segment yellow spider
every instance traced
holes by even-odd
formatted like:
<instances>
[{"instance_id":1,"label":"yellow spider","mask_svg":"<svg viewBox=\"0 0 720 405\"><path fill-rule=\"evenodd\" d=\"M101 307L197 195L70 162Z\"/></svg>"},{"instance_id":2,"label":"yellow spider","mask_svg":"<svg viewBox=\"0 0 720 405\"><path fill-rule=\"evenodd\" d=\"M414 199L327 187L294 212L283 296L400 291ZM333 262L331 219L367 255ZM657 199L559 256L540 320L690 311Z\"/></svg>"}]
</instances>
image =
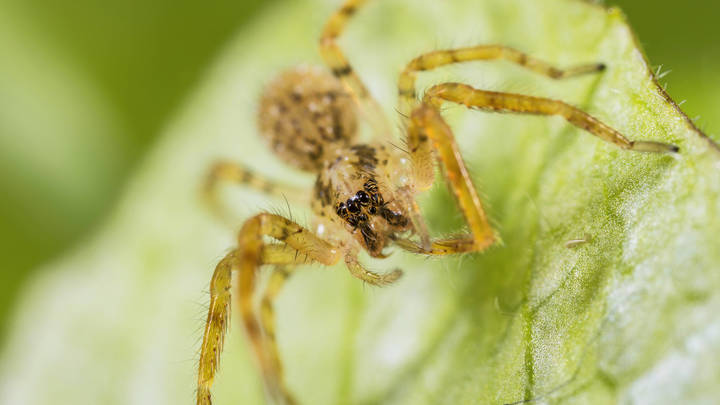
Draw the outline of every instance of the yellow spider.
<instances>
[{"instance_id":1,"label":"yellow spider","mask_svg":"<svg viewBox=\"0 0 720 405\"><path fill-rule=\"evenodd\" d=\"M348 21L367 0L347 0L327 21L320 39L320 51L329 69L302 67L285 72L267 87L260 102L259 121L261 132L277 155L294 167L317 174L312 196L312 208L317 217L313 231L279 215L260 213L245 221L238 235L237 247L225 256L216 267L210 286L211 297L199 361L197 405L211 404L210 389L217 369L227 327L232 293L238 304L245 329L258 360L268 394L278 403L298 404L284 383L282 365L277 351L272 303L294 266L313 262L328 266L343 260L352 275L372 285L389 285L403 274L397 269L385 274L377 274L366 269L357 258L363 249L372 257L383 258L388 247L393 246L421 255L444 255L483 251L497 240L488 220L450 128L440 114L440 105L449 102L487 111L561 116L574 125L623 149L648 152L678 152L678 147L651 141L630 141L620 133L579 109L560 101L517 94L486 91L458 83L444 83L432 86L418 100L415 83L417 73L450 64L482 60L506 60L551 78L559 79L602 71L604 64L583 65L568 69L559 69L516 50L500 45L487 45L429 52L410 61L399 77L398 88L400 107L406 129L405 139L406 151L381 141L366 144L354 142L357 125L356 105L373 125L379 137L388 137L389 126L378 105L354 71L336 42ZM431 239L416 201L416 195L429 189L435 178L435 161L441 167L470 231L464 236L447 239ZM249 185L270 193L278 193L288 189L260 177L240 165L224 162L215 165L208 176L207 191L211 193L219 180ZM275 266L257 314L253 307L253 295L258 269L264 265ZM238 274L239 290L231 292L231 274Z\"/></svg>"}]
</instances>

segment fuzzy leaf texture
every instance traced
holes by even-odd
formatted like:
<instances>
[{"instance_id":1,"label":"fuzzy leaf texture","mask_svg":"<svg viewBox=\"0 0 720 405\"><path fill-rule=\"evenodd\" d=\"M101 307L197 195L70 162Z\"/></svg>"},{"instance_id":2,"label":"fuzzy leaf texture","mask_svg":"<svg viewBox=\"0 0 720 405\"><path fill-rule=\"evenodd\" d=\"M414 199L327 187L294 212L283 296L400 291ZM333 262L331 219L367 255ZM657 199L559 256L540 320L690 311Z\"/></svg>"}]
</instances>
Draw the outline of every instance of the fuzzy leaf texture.
<instances>
[{"instance_id":1,"label":"fuzzy leaf texture","mask_svg":"<svg viewBox=\"0 0 720 405\"><path fill-rule=\"evenodd\" d=\"M303 404L495 404L534 399L535 403L572 404L713 402L720 394L720 267L720 149L694 127L658 86L621 12L574 0L535 0L434 1L376 0L360 11L341 41L355 67L395 123L396 77L404 63L425 50L501 42L563 67L581 63L604 62L609 68L601 74L559 81L544 78L504 62L468 63L421 75L420 88L444 81L463 81L476 87L558 98L583 108L634 140L656 140L680 146L678 156L624 152L556 118L484 113L448 105L444 110L502 242L485 253L433 260L396 251L388 261L365 261L378 272L401 266L406 274L394 287L371 288L352 278L343 266L302 268L289 282L278 299L278 338L289 384ZM234 233L242 219L262 210L278 211L310 224L310 209L243 189L226 188L222 194L237 220L220 223L199 199L200 184L209 165L217 158L235 159L271 177L310 187L314 179L282 165L256 136L255 111L261 87L282 69L301 63L321 63L315 45L322 24L338 1L305 0L276 4L241 31L165 130L164 137L140 168L113 215L93 237L45 270L24 294L2 362L1 402L9 404L175 404L193 402L198 347L205 315L206 291L214 265L234 244ZM265 404L260 379L240 325L235 318L214 390L216 404ZM462 227L461 216L442 183L420 200L434 234L451 234ZM587 236L591 241L569 249L565 242Z\"/></svg>"}]
</instances>

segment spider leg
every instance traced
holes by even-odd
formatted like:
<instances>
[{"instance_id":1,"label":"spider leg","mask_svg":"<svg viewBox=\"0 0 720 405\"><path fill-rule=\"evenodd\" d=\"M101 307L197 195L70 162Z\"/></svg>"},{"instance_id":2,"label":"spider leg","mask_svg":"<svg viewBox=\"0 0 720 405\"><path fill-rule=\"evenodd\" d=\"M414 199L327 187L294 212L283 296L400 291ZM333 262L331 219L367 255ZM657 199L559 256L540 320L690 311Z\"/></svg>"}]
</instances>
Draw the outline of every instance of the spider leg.
<instances>
[{"instance_id":1,"label":"spider leg","mask_svg":"<svg viewBox=\"0 0 720 405\"><path fill-rule=\"evenodd\" d=\"M420 237L421 244L426 250L431 248L432 243L430 239L429 231L426 224L419 206L416 200L413 196L413 187L405 187L397 191L398 195L405 200L408 210L407 214L410 219L416 234ZM432 159L430 156L431 173L434 177L434 166L432 166Z\"/></svg>"},{"instance_id":2,"label":"spider leg","mask_svg":"<svg viewBox=\"0 0 720 405\"><path fill-rule=\"evenodd\" d=\"M366 269L359 261L356 252L349 251L345 255L344 259L349 271L351 275L370 284L378 286L382 286L390 284L395 281L402 275L402 270L396 269L386 274L378 274ZM306 255L296 250L280 244L269 244L263 247L262 256L263 263L268 264L280 264L285 265L289 264L298 265L310 263L310 258Z\"/></svg>"},{"instance_id":3,"label":"spider leg","mask_svg":"<svg viewBox=\"0 0 720 405\"><path fill-rule=\"evenodd\" d=\"M434 171L433 156L436 155L442 167L449 186L470 229L471 235L455 239L431 241L429 246L425 243L421 246L406 240L396 240L396 244L402 248L418 253L431 254L449 254L484 250L495 242L496 238L462 158L460 151L450 128L441 116L437 108L425 103L413 111L407 135L407 143L413 168L414 184L417 191L428 190L434 181Z\"/></svg>"},{"instance_id":4,"label":"spider leg","mask_svg":"<svg viewBox=\"0 0 720 405\"><path fill-rule=\"evenodd\" d=\"M470 47L433 51L421 55L409 62L404 70L400 75L398 83L399 105L402 113L407 117L419 102L416 97L416 90L415 83L418 72L430 70L446 65L471 61L494 60L505 60L516 64L535 72L553 79L562 79L604 70L605 65L600 63L579 65L565 69L555 67L548 63L530 56L513 48L501 45L482 45Z\"/></svg>"},{"instance_id":5,"label":"spider leg","mask_svg":"<svg viewBox=\"0 0 720 405\"><path fill-rule=\"evenodd\" d=\"M429 255L445 255L470 252L481 250L484 248L477 249L475 238L470 237L459 237L432 241L429 247L418 244L411 240L407 239L398 239L394 242L397 246L405 250L413 253ZM492 240L487 240L487 247L494 241Z\"/></svg>"},{"instance_id":6,"label":"spider leg","mask_svg":"<svg viewBox=\"0 0 720 405\"><path fill-rule=\"evenodd\" d=\"M306 190L283 184L277 183L276 181L268 179L237 163L222 161L213 164L207 175L204 186L204 193L210 198L214 199L220 182L246 186L270 195L296 197L305 194Z\"/></svg>"},{"instance_id":7,"label":"spider leg","mask_svg":"<svg viewBox=\"0 0 720 405\"><path fill-rule=\"evenodd\" d=\"M284 384L283 369L279 355L276 341L275 324L275 319L273 303L280 292L285 282L292 272L292 268L284 266L278 266L274 270L269 279L260 306L260 319L266 342L266 353L269 358L269 363L273 370L273 382L275 386L271 387L271 393L288 405L293 405L298 403Z\"/></svg>"},{"instance_id":8,"label":"spider leg","mask_svg":"<svg viewBox=\"0 0 720 405\"><path fill-rule=\"evenodd\" d=\"M303 253L285 244L277 243L273 243L271 244L267 244L263 246L261 254L261 260L263 264L274 265L295 265L310 264L315 261L306 253Z\"/></svg>"},{"instance_id":9,"label":"spider leg","mask_svg":"<svg viewBox=\"0 0 720 405\"><path fill-rule=\"evenodd\" d=\"M238 248L226 256L217 266L211 285L211 301L203 340L199 365L197 399L197 405L211 405L210 389L216 372L225 331L230 304L230 281L232 272L237 272L239 285L235 299L240 311L245 329L259 362L265 380L268 387L282 386L275 377L273 363L265 349L265 338L261 332L260 326L253 310L253 292L258 268L264 264L263 257L278 257L276 253L289 251L289 249L266 248L274 244L267 244L263 238L267 236L275 239L295 250L307 261L328 265L334 264L340 260L342 253L330 244L294 222L278 215L263 213L248 219L242 227L238 235Z\"/></svg>"},{"instance_id":10,"label":"spider leg","mask_svg":"<svg viewBox=\"0 0 720 405\"><path fill-rule=\"evenodd\" d=\"M426 92L422 103L412 113L407 135L407 142L414 172L414 185L418 191L426 190L434 182L433 149L435 150L451 189L471 230L472 238L464 237L432 241L429 248L406 239L396 239L396 245L411 252L436 255L483 250L494 242L495 238L457 146L451 130L440 114L439 107L444 101L451 101L468 107L497 112L511 112L541 115L560 115L572 124L587 131L596 136L621 148L635 151L665 153L678 151L677 146L651 141L630 141L620 133L588 114L561 101L516 94L494 92L476 89L468 85L457 83L444 83L432 87Z\"/></svg>"},{"instance_id":11,"label":"spider leg","mask_svg":"<svg viewBox=\"0 0 720 405\"><path fill-rule=\"evenodd\" d=\"M570 123L589 132L594 135L623 149L645 152L656 152L661 153L676 152L680 149L673 145L651 141L630 141L618 131L579 109L561 101L518 94L497 92L476 89L468 85L457 83L443 83L432 87L424 94L424 104L433 106L437 109L445 101L457 103L467 107L496 112L509 112L540 115L557 115L563 117Z\"/></svg>"},{"instance_id":12,"label":"spider leg","mask_svg":"<svg viewBox=\"0 0 720 405\"><path fill-rule=\"evenodd\" d=\"M373 272L367 269L360 263L356 254L347 254L345 257L345 262L352 276L357 278L372 285L381 286L389 285L399 279L402 275L402 271L399 269L395 269L389 273L379 274Z\"/></svg>"},{"instance_id":13,"label":"spider leg","mask_svg":"<svg viewBox=\"0 0 720 405\"><path fill-rule=\"evenodd\" d=\"M227 331L230 306L231 272L237 257L237 250L233 250L224 257L217 265L210 283L210 304L204 332L199 364L197 396L197 405L207 405L211 404L210 388L218 368L220 354L223 348L225 336Z\"/></svg>"},{"instance_id":14,"label":"spider leg","mask_svg":"<svg viewBox=\"0 0 720 405\"><path fill-rule=\"evenodd\" d=\"M340 8L335 11L327 21L324 27L319 41L321 55L325 62L331 70L334 76L341 80L361 108L370 122L379 133L388 136L392 133L390 127L379 103L373 98L360 78L354 71L342 50L337 43L337 39L342 33L353 15L365 4L368 0L346 0Z\"/></svg>"},{"instance_id":15,"label":"spider leg","mask_svg":"<svg viewBox=\"0 0 720 405\"><path fill-rule=\"evenodd\" d=\"M211 211L219 218L226 218L229 214L218 199L218 192L221 184L226 183L248 187L267 194L284 198L303 204L307 204L307 199L303 197L307 195L307 190L279 183L266 178L239 164L231 162L222 161L214 163L206 177L203 187L203 197L210 207Z\"/></svg>"}]
</instances>

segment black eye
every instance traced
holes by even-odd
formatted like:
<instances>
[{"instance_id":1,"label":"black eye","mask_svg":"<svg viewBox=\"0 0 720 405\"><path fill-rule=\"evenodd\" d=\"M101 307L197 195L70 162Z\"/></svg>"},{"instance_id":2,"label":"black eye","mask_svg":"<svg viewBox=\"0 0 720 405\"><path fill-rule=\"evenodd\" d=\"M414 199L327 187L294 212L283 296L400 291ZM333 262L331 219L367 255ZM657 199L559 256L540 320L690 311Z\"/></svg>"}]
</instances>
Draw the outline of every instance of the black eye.
<instances>
[{"instance_id":1,"label":"black eye","mask_svg":"<svg viewBox=\"0 0 720 405\"><path fill-rule=\"evenodd\" d=\"M337 215L341 216L341 217L346 215L347 211L344 203L340 203L337 207L336 211Z\"/></svg>"},{"instance_id":2,"label":"black eye","mask_svg":"<svg viewBox=\"0 0 720 405\"><path fill-rule=\"evenodd\" d=\"M357 192L356 196L362 205L366 205L369 204L370 201L370 197L366 192L361 190Z\"/></svg>"},{"instance_id":3,"label":"black eye","mask_svg":"<svg viewBox=\"0 0 720 405\"><path fill-rule=\"evenodd\" d=\"M374 205L369 208L369 212L371 215L375 215L377 212L377 210L375 206Z\"/></svg>"},{"instance_id":4,"label":"black eye","mask_svg":"<svg viewBox=\"0 0 720 405\"><path fill-rule=\"evenodd\" d=\"M351 199L347 201L347 208L351 213L355 213L360 212L360 207L359 203L355 200L353 199Z\"/></svg>"},{"instance_id":5,"label":"black eye","mask_svg":"<svg viewBox=\"0 0 720 405\"><path fill-rule=\"evenodd\" d=\"M371 194L376 192L377 190L377 184L375 180L371 179L372 180L368 180L364 185L364 189Z\"/></svg>"},{"instance_id":6,"label":"black eye","mask_svg":"<svg viewBox=\"0 0 720 405\"><path fill-rule=\"evenodd\" d=\"M358 216L358 222L363 223L361 222L366 222L368 219L368 217L364 214L362 214Z\"/></svg>"}]
</instances>

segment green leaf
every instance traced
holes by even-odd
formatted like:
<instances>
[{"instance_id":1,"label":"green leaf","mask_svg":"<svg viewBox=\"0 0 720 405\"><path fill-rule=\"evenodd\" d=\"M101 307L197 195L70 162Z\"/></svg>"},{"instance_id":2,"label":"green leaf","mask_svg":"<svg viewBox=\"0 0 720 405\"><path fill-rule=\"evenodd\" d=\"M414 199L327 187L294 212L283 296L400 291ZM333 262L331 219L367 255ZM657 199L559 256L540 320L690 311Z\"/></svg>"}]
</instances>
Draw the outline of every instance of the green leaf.
<instances>
[{"instance_id":1,"label":"green leaf","mask_svg":"<svg viewBox=\"0 0 720 405\"><path fill-rule=\"evenodd\" d=\"M278 337L291 388L305 404L475 404L512 402L532 398L551 403L643 403L712 402L718 395L720 344L720 250L715 239L720 228L720 150L688 120L657 85L621 13L574 0L430 2L422 7L409 0L373 2L360 12L342 41L355 67L394 120L395 80L403 64L425 50L482 43L504 43L560 65L603 61L609 68L604 74L559 82L542 78L503 62L465 64L422 76L422 85L458 79L480 87L556 97L580 106L632 138L676 143L682 151L676 156L633 153L617 149L557 119L486 114L448 106L446 114L504 243L483 254L430 260L396 251L389 261L367 261L378 270L401 266L407 273L396 285L382 289L365 287L342 268L303 268L287 285L278 302ZM206 169L217 157L234 158L270 176L310 186L313 178L285 167L268 152L255 134L255 103L263 84L283 68L302 62L318 63L315 38L334 5L320 0L307 0L278 5L251 24L229 47L190 102L166 128L166 134L136 176L114 215L97 235L46 271L24 295L2 364L1 390L10 403L186 403L192 401L197 353L205 312L206 290L214 264L233 244L237 223L218 223L199 200L199 187ZM262 387L240 327L233 327L215 386L216 403L263 403ZM451 232L462 224L447 192L439 185L421 201L435 233ZM261 210L287 211L285 203L248 190L229 190L224 196L241 219ZM291 207L293 216L309 224L307 207ZM571 249L565 243L588 234L592 239Z\"/></svg>"}]
</instances>

